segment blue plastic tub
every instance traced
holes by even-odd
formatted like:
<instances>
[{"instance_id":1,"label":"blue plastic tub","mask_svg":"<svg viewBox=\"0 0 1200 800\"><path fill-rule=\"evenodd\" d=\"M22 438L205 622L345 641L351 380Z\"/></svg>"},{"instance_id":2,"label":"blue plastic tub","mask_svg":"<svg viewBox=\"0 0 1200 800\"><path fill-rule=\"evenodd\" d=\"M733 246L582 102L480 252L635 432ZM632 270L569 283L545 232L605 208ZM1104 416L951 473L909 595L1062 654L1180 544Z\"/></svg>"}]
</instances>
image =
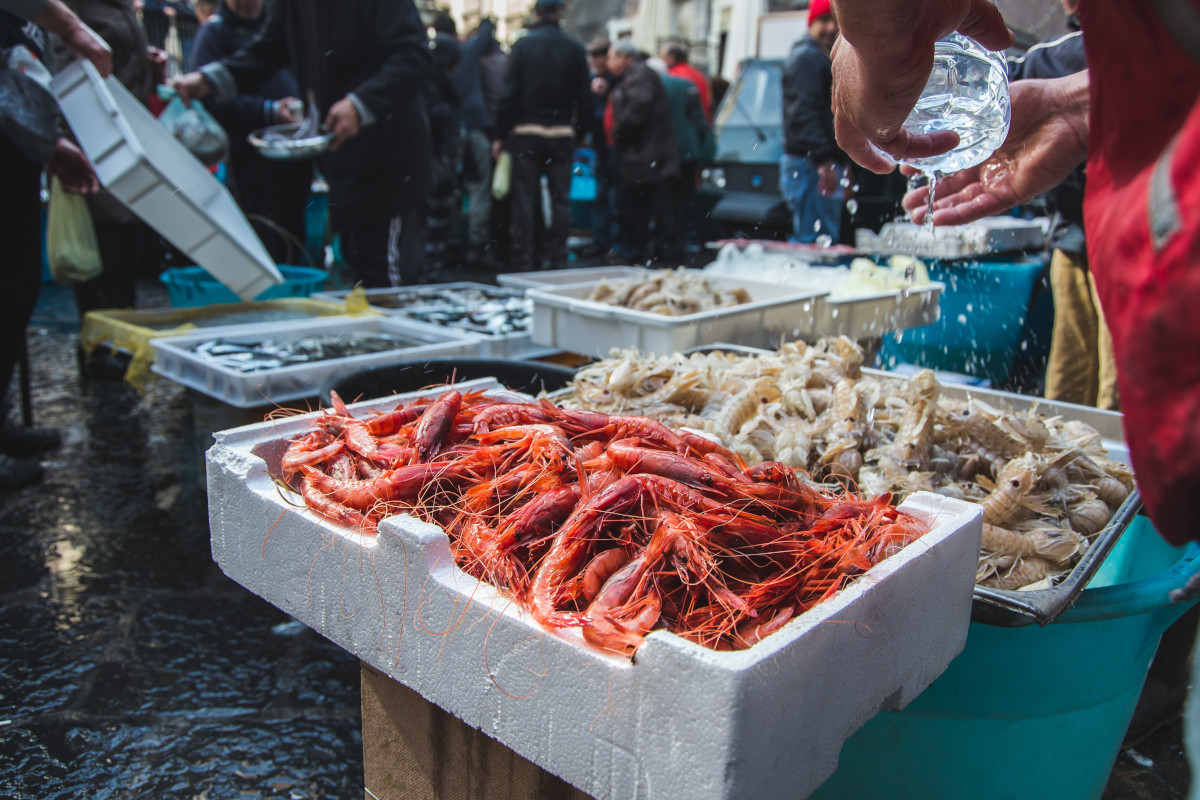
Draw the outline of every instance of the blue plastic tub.
<instances>
[{"instance_id":1,"label":"blue plastic tub","mask_svg":"<svg viewBox=\"0 0 1200 800\"><path fill-rule=\"evenodd\" d=\"M835 774L812 795L812 800L886 798L890 800L1000 800L1004 798L1053 798L1057 800L1098 800L1104 791L1161 635L1190 605L1169 603L1168 593L1200 568L1200 547L1171 548L1141 516L1129 528L1073 607L1048 627L999 628L972 622L964 650L934 683L901 712L883 711L845 742Z\"/></svg>"},{"instance_id":2,"label":"blue plastic tub","mask_svg":"<svg viewBox=\"0 0 1200 800\"><path fill-rule=\"evenodd\" d=\"M179 308L205 306L220 303L238 303L241 299L200 266L166 269L159 278L167 287L171 306ZM325 270L296 266L278 266L285 279L283 283L269 288L253 299L257 301L281 298L307 297L312 294L323 290L329 276Z\"/></svg>"},{"instance_id":3,"label":"blue plastic tub","mask_svg":"<svg viewBox=\"0 0 1200 800\"><path fill-rule=\"evenodd\" d=\"M900 362L1002 382L1006 380L1018 351L1029 311L1032 292L1047 266L1043 257L1037 256L1016 261L985 259L949 262L930 261L928 265L930 279L946 284L940 302L940 318L935 324L885 335L882 354L884 366L890 369Z\"/></svg>"}]
</instances>

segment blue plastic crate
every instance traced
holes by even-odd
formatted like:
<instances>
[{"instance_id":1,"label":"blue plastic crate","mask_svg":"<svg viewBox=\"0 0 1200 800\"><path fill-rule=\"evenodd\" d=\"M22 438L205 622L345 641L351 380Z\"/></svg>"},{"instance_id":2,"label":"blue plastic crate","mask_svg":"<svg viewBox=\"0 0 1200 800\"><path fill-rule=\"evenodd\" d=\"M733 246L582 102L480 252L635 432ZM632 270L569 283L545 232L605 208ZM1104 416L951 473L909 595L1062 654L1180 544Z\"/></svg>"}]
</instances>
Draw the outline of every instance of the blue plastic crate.
<instances>
[{"instance_id":1,"label":"blue plastic crate","mask_svg":"<svg viewBox=\"0 0 1200 800\"><path fill-rule=\"evenodd\" d=\"M171 306L179 308L205 306L220 303L236 303L241 301L237 296L200 266L166 269L159 278L167 287ZM283 283L269 288L255 297L256 301L280 298L306 297L323 289L329 276L324 270L297 266L278 266L285 279Z\"/></svg>"},{"instance_id":2,"label":"blue plastic crate","mask_svg":"<svg viewBox=\"0 0 1200 800\"><path fill-rule=\"evenodd\" d=\"M944 283L946 288L940 299L940 318L935 324L885 335L881 358L886 369L905 362L932 369L965 374L999 383L1007 380L1025 329L1033 290L1046 268L1045 258L1038 256L1017 260L987 259L947 262L928 262L930 279Z\"/></svg>"}]
</instances>

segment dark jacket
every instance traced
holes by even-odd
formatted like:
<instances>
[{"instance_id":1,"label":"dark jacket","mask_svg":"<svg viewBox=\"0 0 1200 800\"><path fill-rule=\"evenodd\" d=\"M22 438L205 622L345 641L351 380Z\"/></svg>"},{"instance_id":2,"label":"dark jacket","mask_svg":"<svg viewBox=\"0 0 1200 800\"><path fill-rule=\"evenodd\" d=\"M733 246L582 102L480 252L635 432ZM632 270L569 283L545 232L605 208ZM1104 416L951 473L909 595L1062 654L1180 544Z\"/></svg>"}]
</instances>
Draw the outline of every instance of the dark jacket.
<instances>
[{"instance_id":1,"label":"dark jacket","mask_svg":"<svg viewBox=\"0 0 1200 800\"><path fill-rule=\"evenodd\" d=\"M579 139L584 137L591 121L590 75L585 50L581 44L563 32L555 22L545 21L532 25L527 34L515 43L509 56L505 78L505 89L499 104L494 135L498 139L505 139L516 125L533 124L548 126L574 125Z\"/></svg>"},{"instance_id":2,"label":"dark jacket","mask_svg":"<svg viewBox=\"0 0 1200 800\"><path fill-rule=\"evenodd\" d=\"M679 162L683 164L694 164L701 161L711 160L715 152L715 136L705 116L699 91L695 83L688 79L666 75L662 79L670 107L672 124L675 133Z\"/></svg>"},{"instance_id":3,"label":"dark jacket","mask_svg":"<svg viewBox=\"0 0 1200 800\"><path fill-rule=\"evenodd\" d=\"M461 45L461 60L452 78L456 92L461 99L459 113L463 127L468 130L490 131L493 121L488 109L481 81L481 60L496 49L498 45L494 35L494 24L489 20L485 20L474 35Z\"/></svg>"},{"instance_id":4,"label":"dark jacket","mask_svg":"<svg viewBox=\"0 0 1200 800\"><path fill-rule=\"evenodd\" d=\"M1082 33L1075 32L1033 46L1022 56L1008 61L1010 81L1025 79L1054 79L1077 73L1087 69ZM1063 183L1045 195L1047 207L1052 213L1058 213L1066 224L1054 232L1054 245L1070 252L1083 252L1083 205L1085 186L1085 165L1080 165Z\"/></svg>"},{"instance_id":5,"label":"dark jacket","mask_svg":"<svg viewBox=\"0 0 1200 800\"><path fill-rule=\"evenodd\" d=\"M808 157L819 164L831 161L848 163L848 159L837 146L834 135L832 104L832 80L831 59L811 36L806 35L793 44L785 62L782 76L785 152L794 156Z\"/></svg>"},{"instance_id":6,"label":"dark jacket","mask_svg":"<svg viewBox=\"0 0 1200 800\"><path fill-rule=\"evenodd\" d=\"M621 185L641 185L657 183L679 176L678 152L671 119L671 109L663 82L655 72L641 60L634 60L615 83L610 91L614 128L614 141L620 152Z\"/></svg>"},{"instance_id":7,"label":"dark jacket","mask_svg":"<svg viewBox=\"0 0 1200 800\"><path fill-rule=\"evenodd\" d=\"M281 69L251 93L242 94L235 98L207 103L212 114L228 133L234 150L244 154L254 152L245 138L252 132L273 123L270 101L291 97L302 99L299 87L294 77L285 69ZM217 12L198 30L191 56L191 70L238 53L256 37L266 23L266 6L260 19L249 20L230 12L222 0Z\"/></svg>"},{"instance_id":8,"label":"dark jacket","mask_svg":"<svg viewBox=\"0 0 1200 800\"><path fill-rule=\"evenodd\" d=\"M427 34L412 0L290 0L272 5L262 33L241 52L221 62L236 83L239 93L255 91L288 65L304 93L313 90L322 118L333 104L353 92L374 119L362 127L358 135L321 160L330 185L330 213L334 227L374 224L395 216L410 202L421 202L428 190L430 149L428 125L419 95L432 70Z\"/></svg>"},{"instance_id":9,"label":"dark jacket","mask_svg":"<svg viewBox=\"0 0 1200 800\"><path fill-rule=\"evenodd\" d=\"M108 43L113 52L113 73L120 83L142 102L147 103L150 95L155 89L153 72L147 53L147 38L129 0L64 0L67 6ZM56 51L60 64L64 64L73 57L61 43Z\"/></svg>"}]
</instances>

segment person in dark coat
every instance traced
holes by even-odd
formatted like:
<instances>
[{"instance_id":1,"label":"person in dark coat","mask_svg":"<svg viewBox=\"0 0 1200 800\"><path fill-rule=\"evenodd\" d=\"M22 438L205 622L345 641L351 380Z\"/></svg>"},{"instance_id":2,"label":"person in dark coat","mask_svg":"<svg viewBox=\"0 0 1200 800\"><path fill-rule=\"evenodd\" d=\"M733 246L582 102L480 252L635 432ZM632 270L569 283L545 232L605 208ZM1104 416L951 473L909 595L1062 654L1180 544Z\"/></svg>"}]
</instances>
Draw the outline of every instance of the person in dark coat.
<instances>
[{"instance_id":1,"label":"person in dark coat","mask_svg":"<svg viewBox=\"0 0 1200 800\"><path fill-rule=\"evenodd\" d=\"M457 172L460 144L459 110L461 99L453 83L453 75L461 60L460 48L455 35L440 31L430 42L435 67L433 77L424 87L422 95L431 130L431 187L424 220L425 230L424 260L421 269L423 280L436 279L436 275L447 268L452 244L452 232L461 200Z\"/></svg>"},{"instance_id":2,"label":"person in dark coat","mask_svg":"<svg viewBox=\"0 0 1200 800\"><path fill-rule=\"evenodd\" d=\"M679 175L666 181L661 197L662 213L656 215L656 220L662 222L661 231L657 231L659 255L663 258L677 261L685 257L685 245L695 245L698 234L690 223L698 166L700 162L712 159L715 152L715 136L705 114L700 92L694 82L686 77L678 77L670 73L666 62L660 58L652 58L646 62L660 77L667 95L680 165Z\"/></svg>"},{"instance_id":3,"label":"person in dark coat","mask_svg":"<svg viewBox=\"0 0 1200 800\"><path fill-rule=\"evenodd\" d=\"M246 141L249 134L268 125L298 121L289 104L299 100L300 90L295 79L287 69L280 69L253 92L211 103L210 111L230 137L230 152L227 162L229 188L274 261L281 264L300 264L305 255L305 210L312 178L312 165L307 162L284 162L265 159ZM267 12L265 0L221 0L216 14L199 30L192 53L192 68L196 69L237 53L254 39L266 24ZM280 227L287 235L277 232Z\"/></svg>"},{"instance_id":4,"label":"person in dark coat","mask_svg":"<svg viewBox=\"0 0 1200 800\"><path fill-rule=\"evenodd\" d=\"M81 317L88 311L109 308L134 308L137 300L136 285L141 265L149 260L162 259L157 236L148 226L104 189L88 197L88 204L94 226L103 269L100 275L91 280L74 286L76 307ZM66 4L82 20L106 40L113 52L113 76L143 104L147 104L155 86L145 35L129 0L66 0ZM75 58L60 41L55 48L55 60L62 67Z\"/></svg>"},{"instance_id":5,"label":"person in dark coat","mask_svg":"<svg viewBox=\"0 0 1200 800\"><path fill-rule=\"evenodd\" d=\"M837 242L841 232L842 202L844 191L841 184L847 173L848 159L835 142L832 105L832 66L830 51L837 36L837 24L831 12L829 0L813 0L808 9L808 33L793 45L785 62L782 78L785 151L780 164L780 189L793 215L792 242L811 243L827 238L832 244Z\"/></svg>"},{"instance_id":6,"label":"person in dark coat","mask_svg":"<svg viewBox=\"0 0 1200 800\"><path fill-rule=\"evenodd\" d=\"M454 85L461 99L460 120L464 131L463 184L469 196L468 236L468 261L479 266L494 268L496 264L489 251L489 243L493 162L490 151L494 121L489 109L482 76L483 60L498 48L492 19L484 19L474 34L461 45L461 61L453 76Z\"/></svg>"},{"instance_id":7,"label":"person in dark coat","mask_svg":"<svg viewBox=\"0 0 1200 800\"><path fill-rule=\"evenodd\" d=\"M500 102L492 152L494 159L506 148L512 155L512 204L513 270L526 271L536 268L533 249L535 215L541 213L541 177L547 177L551 204L551 219L544 241L551 270L568 267L567 241L570 223L569 193L575 142L583 139L590 121L591 98L589 69L583 46L560 29L564 9L563 0L538 0L535 6L536 22L513 47L506 73L505 93Z\"/></svg>"},{"instance_id":8,"label":"person in dark coat","mask_svg":"<svg viewBox=\"0 0 1200 800\"><path fill-rule=\"evenodd\" d=\"M650 226L658 194L669 181L678 177L680 172L677 147L671 120L671 108L661 78L639 57L639 51L630 39L621 39L611 47L609 58L609 70L613 77L605 126L613 144L619 148L620 170L619 207L621 234L620 253L635 264L649 258Z\"/></svg>"},{"instance_id":9,"label":"person in dark coat","mask_svg":"<svg viewBox=\"0 0 1200 800\"><path fill-rule=\"evenodd\" d=\"M331 150L320 163L330 185L331 226L340 234L344 257L366 287L377 287L416 282L419 276L405 271L411 267L395 254L394 242L400 234L398 218L405 209L423 204L429 185L430 144L428 123L419 96L433 69L427 35L413 0L347 0L337 3L293 0L271 6L263 32L240 52L176 79L174 85L185 97L215 94L220 101L256 89L288 65L306 98L312 91L327 130L335 135Z\"/></svg>"}]
</instances>

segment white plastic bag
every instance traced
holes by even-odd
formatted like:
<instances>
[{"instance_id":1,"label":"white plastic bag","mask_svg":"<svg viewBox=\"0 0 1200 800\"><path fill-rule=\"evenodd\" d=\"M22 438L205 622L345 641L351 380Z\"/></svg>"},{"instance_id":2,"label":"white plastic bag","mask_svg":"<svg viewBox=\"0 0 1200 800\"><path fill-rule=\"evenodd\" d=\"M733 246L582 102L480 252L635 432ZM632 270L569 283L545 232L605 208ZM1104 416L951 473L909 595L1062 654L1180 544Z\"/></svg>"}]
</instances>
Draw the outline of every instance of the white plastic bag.
<instances>
[{"instance_id":1,"label":"white plastic bag","mask_svg":"<svg viewBox=\"0 0 1200 800\"><path fill-rule=\"evenodd\" d=\"M206 166L215 166L225 158L229 149L229 140L225 131L198 100L193 99L187 107L176 93L172 95L159 119L160 123L197 158Z\"/></svg>"},{"instance_id":2,"label":"white plastic bag","mask_svg":"<svg viewBox=\"0 0 1200 800\"><path fill-rule=\"evenodd\" d=\"M57 177L52 177L48 211L47 234L47 253L50 272L56 282L64 284L84 283L98 277L102 271L102 264L96 235L91 215L85 197L67 193Z\"/></svg>"},{"instance_id":3,"label":"white plastic bag","mask_svg":"<svg viewBox=\"0 0 1200 800\"><path fill-rule=\"evenodd\" d=\"M512 159L508 151L502 151L496 162L492 184L492 194L494 199L503 200L509 193L511 182L511 173Z\"/></svg>"}]
</instances>

